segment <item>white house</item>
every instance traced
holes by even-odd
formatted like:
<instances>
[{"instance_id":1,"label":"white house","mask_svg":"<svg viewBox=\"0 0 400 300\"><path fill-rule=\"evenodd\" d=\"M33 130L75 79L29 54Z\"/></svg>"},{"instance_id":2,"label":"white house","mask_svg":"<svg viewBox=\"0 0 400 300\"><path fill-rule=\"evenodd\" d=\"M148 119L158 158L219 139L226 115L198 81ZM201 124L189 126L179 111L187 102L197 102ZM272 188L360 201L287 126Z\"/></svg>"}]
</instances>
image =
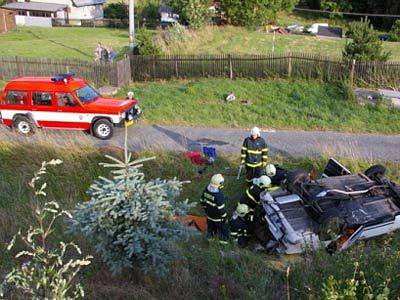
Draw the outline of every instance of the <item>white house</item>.
<instances>
[{"instance_id":1,"label":"white house","mask_svg":"<svg viewBox=\"0 0 400 300\"><path fill-rule=\"evenodd\" d=\"M78 20L82 19L86 20L95 19L102 19L104 15L103 14L103 6L106 0L31 0L31 2L37 2L57 4L63 5L67 5L68 9L68 18L74 20ZM64 13L60 13L56 16L59 18L67 18Z\"/></svg>"},{"instance_id":2,"label":"white house","mask_svg":"<svg viewBox=\"0 0 400 300\"><path fill-rule=\"evenodd\" d=\"M41 1L33 0L18 0L18 2L9 3L3 6L4 8L16 11L16 21L17 25L52 27L53 22L57 22L59 25L63 25L67 24L72 25L81 25L81 20L99 20L103 19L103 6L106 0L39 0Z\"/></svg>"}]
</instances>

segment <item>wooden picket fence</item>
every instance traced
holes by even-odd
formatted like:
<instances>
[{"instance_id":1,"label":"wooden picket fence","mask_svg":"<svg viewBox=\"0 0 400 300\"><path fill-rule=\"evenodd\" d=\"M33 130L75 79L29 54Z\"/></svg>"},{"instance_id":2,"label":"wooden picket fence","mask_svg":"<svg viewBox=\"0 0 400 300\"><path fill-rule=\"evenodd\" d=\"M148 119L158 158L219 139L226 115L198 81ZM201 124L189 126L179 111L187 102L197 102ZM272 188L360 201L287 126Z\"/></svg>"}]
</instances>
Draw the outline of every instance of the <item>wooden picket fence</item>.
<instances>
[{"instance_id":1,"label":"wooden picket fence","mask_svg":"<svg viewBox=\"0 0 400 300\"><path fill-rule=\"evenodd\" d=\"M0 80L9 80L13 78L24 76L53 76L61 73L70 72L75 73L77 77L83 78L97 86L101 86L107 84L114 86L122 86L130 83L131 74L129 57L126 57L121 60L114 62L92 62L73 59L62 59L62 60L46 58L32 58L10 57L0 57Z\"/></svg>"},{"instance_id":2,"label":"wooden picket fence","mask_svg":"<svg viewBox=\"0 0 400 300\"><path fill-rule=\"evenodd\" d=\"M299 53L285 53L287 54L263 55L231 55L227 54L215 55L174 55L152 56L130 56L131 61L132 81L139 81L159 79L184 78L225 77L232 78L254 78L258 79L276 77L289 77L305 79L318 78L327 81L334 81L349 80L355 84L370 84L377 85L392 82L400 82L400 62L362 62L350 61L313 54Z\"/></svg>"},{"instance_id":3,"label":"wooden picket fence","mask_svg":"<svg viewBox=\"0 0 400 300\"><path fill-rule=\"evenodd\" d=\"M215 55L192 55L128 56L118 61L112 62L93 62L70 59L60 60L45 58L0 57L0 80L7 80L22 76L51 76L68 71L73 72L79 77L84 78L97 86L108 84L114 86L122 86L128 84L132 81L140 81L179 78L205 78L209 77L248 78L262 79L267 78L278 78L321 79L327 81L337 81L348 80L356 85L372 85L389 87L400 85L400 62L367 62L345 61L341 59L322 56L313 54L297 53L285 53L287 54L263 55L231 55L227 54Z\"/></svg>"}]
</instances>

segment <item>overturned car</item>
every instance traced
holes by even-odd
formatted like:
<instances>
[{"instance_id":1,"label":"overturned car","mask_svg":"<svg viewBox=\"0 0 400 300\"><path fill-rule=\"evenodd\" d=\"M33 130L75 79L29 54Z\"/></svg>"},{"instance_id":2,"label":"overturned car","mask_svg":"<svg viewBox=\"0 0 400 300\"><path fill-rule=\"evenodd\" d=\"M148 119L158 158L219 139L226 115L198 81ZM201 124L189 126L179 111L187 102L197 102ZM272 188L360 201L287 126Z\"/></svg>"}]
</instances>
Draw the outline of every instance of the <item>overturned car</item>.
<instances>
[{"instance_id":1,"label":"overturned car","mask_svg":"<svg viewBox=\"0 0 400 300\"><path fill-rule=\"evenodd\" d=\"M264 192L261 196L262 205L270 232L276 241L276 250L280 253L290 254L301 253L307 249L314 250L324 246L330 251L340 251L348 248L358 240L365 239L386 234L400 228L400 187L385 177L386 168L380 165L372 166L363 173L353 174L334 159L330 159L320 179L311 179L307 172L300 170L288 174L286 182L280 189L270 192Z\"/></svg>"}]
</instances>

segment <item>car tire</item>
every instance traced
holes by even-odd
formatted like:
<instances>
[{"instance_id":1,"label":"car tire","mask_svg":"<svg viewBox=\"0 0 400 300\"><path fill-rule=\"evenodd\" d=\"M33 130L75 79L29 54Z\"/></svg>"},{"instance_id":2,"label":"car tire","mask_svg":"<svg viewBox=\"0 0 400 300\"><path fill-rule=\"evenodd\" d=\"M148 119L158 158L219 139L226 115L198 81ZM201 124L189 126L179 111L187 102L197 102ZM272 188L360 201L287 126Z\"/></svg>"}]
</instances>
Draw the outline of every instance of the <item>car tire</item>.
<instances>
[{"instance_id":1,"label":"car tire","mask_svg":"<svg viewBox=\"0 0 400 300\"><path fill-rule=\"evenodd\" d=\"M385 167L381 165L373 165L364 172L364 174L372 180L377 181L379 181L378 184L380 181L380 179L384 177L386 173L386 167Z\"/></svg>"},{"instance_id":2,"label":"car tire","mask_svg":"<svg viewBox=\"0 0 400 300\"><path fill-rule=\"evenodd\" d=\"M35 131L35 126L31 120L28 117L24 116L18 116L14 119L12 127L18 131L18 133L19 133L26 136L33 134Z\"/></svg>"},{"instance_id":3,"label":"car tire","mask_svg":"<svg viewBox=\"0 0 400 300\"><path fill-rule=\"evenodd\" d=\"M310 182L310 178L308 172L307 172L303 170L296 170L296 171L288 173L286 183L286 188L289 192L296 193L301 184Z\"/></svg>"},{"instance_id":4,"label":"car tire","mask_svg":"<svg viewBox=\"0 0 400 300\"><path fill-rule=\"evenodd\" d=\"M93 135L97 138L104 140L108 140L109 139L113 136L114 128L113 124L108 120L106 119L99 119L94 123L92 131L93 131Z\"/></svg>"}]
</instances>

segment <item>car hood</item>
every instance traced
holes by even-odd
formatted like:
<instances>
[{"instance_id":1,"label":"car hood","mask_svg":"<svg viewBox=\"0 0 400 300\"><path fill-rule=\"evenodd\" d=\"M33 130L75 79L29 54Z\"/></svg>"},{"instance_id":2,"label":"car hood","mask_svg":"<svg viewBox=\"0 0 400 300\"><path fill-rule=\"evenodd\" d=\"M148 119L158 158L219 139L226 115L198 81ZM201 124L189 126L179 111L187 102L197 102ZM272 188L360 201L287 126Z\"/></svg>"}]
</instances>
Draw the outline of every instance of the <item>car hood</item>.
<instances>
[{"instance_id":1,"label":"car hood","mask_svg":"<svg viewBox=\"0 0 400 300\"><path fill-rule=\"evenodd\" d=\"M107 98L99 97L94 101L87 103L85 106L86 109L91 112L102 113L112 114L119 113L123 112L132 107L136 105L137 101L133 99L134 100L123 100L111 98Z\"/></svg>"}]
</instances>

